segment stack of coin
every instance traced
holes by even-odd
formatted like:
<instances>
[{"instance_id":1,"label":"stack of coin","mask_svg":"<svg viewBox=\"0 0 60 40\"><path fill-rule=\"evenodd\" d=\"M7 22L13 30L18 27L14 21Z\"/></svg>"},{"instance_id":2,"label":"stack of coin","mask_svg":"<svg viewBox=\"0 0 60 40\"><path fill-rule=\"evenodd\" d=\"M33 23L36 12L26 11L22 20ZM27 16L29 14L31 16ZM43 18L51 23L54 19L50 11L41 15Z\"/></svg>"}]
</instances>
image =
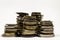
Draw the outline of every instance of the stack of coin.
<instances>
[{"instance_id":1,"label":"stack of coin","mask_svg":"<svg viewBox=\"0 0 60 40\"><path fill-rule=\"evenodd\" d=\"M37 24L37 25L38 26L36 30L37 32L38 37L40 33L40 29L41 25L40 25L42 18L42 16L40 12L32 12L31 16L36 16Z\"/></svg>"},{"instance_id":2,"label":"stack of coin","mask_svg":"<svg viewBox=\"0 0 60 40\"><path fill-rule=\"evenodd\" d=\"M10 37L14 37L15 35L16 30L17 32L17 25L15 24L6 24L5 27L5 32L3 36Z\"/></svg>"},{"instance_id":3,"label":"stack of coin","mask_svg":"<svg viewBox=\"0 0 60 40\"><path fill-rule=\"evenodd\" d=\"M27 16L23 17L24 22L23 20L23 30L22 35L25 36L35 36L36 34L37 22L36 17L32 16Z\"/></svg>"},{"instance_id":4,"label":"stack of coin","mask_svg":"<svg viewBox=\"0 0 60 40\"><path fill-rule=\"evenodd\" d=\"M17 16L17 25L19 29L19 30L16 31L16 36L17 36L21 35L23 26L23 17L28 15L28 13L18 12L16 13L20 16Z\"/></svg>"},{"instance_id":5,"label":"stack of coin","mask_svg":"<svg viewBox=\"0 0 60 40\"><path fill-rule=\"evenodd\" d=\"M54 36L53 29L54 31L53 26L53 25L51 21L41 21L41 31L40 36L43 37L53 37Z\"/></svg>"},{"instance_id":6,"label":"stack of coin","mask_svg":"<svg viewBox=\"0 0 60 40\"><path fill-rule=\"evenodd\" d=\"M27 36L30 37L34 36L45 37L53 37L54 35L53 31L54 31L52 22L50 21L42 21L42 16L40 12L32 12L31 16L30 17L28 13L21 12L17 12L18 16L17 17L17 24L6 24L5 27L5 34L4 32L3 36L8 37L15 37L13 36L18 37L24 36L22 37L26 36L25 37Z\"/></svg>"}]
</instances>

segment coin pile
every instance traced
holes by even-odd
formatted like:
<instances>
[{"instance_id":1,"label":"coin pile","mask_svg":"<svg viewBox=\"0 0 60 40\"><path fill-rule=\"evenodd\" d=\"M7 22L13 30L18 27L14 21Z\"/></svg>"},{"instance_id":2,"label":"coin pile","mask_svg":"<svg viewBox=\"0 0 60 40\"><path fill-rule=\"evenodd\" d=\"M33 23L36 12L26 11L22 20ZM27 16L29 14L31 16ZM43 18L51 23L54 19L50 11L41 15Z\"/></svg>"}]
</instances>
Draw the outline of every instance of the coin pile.
<instances>
[{"instance_id":1,"label":"coin pile","mask_svg":"<svg viewBox=\"0 0 60 40\"><path fill-rule=\"evenodd\" d=\"M3 36L10 37L14 37L15 36L15 32L19 29L17 29L17 25L15 24L6 24L5 27L5 34L4 32Z\"/></svg>"},{"instance_id":2,"label":"coin pile","mask_svg":"<svg viewBox=\"0 0 60 40\"><path fill-rule=\"evenodd\" d=\"M32 16L26 16L22 19L24 20L23 23L23 30L22 35L25 36L35 36L36 34L37 22L36 17Z\"/></svg>"},{"instance_id":3,"label":"coin pile","mask_svg":"<svg viewBox=\"0 0 60 40\"><path fill-rule=\"evenodd\" d=\"M40 24L42 20L42 16L40 12L32 12L31 16L35 16L37 21L37 25L36 32L39 37L41 25Z\"/></svg>"},{"instance_id":4,"label":"coin pile","mask_svg":"<svg viewBox=\"0 0 60 40\"><path fill-rule=\"evenodd\" d=\"M17 37L22 35L23 23L23 17L28 15L28 13L18 12L16 13L20 16L17 16L17 28L20 30L17 30L15 34Z\"/></svg>"},{"instance_id":5,"label":"coin pile","mask_svg":"<svg viewBox=\"0 0 60 40\"><path fill-rule=\"evenodd\" d=\"M54 30L52 21L42 21L42 18L43 14L42 16L40 12L32 12L31 16L30 17L28 13L21 12L17 12L18 15L16 19L17 19L17 24L6 24L5 27L5 33L2 35L5 37L32 37L36 36L41 37L53 37L54 35Z\"/></svg>"},{"instance_id":6,"label":"coin pile","mask_svg":"<svg viewBox=\"0 0 60 40\"><path fill-rule=\"evenodd\" d=\"M41 31L40 36L43 37L53 37L54 36L53 31L53 25L51 21L41 21Z\"/></svg>"}]
</instances>

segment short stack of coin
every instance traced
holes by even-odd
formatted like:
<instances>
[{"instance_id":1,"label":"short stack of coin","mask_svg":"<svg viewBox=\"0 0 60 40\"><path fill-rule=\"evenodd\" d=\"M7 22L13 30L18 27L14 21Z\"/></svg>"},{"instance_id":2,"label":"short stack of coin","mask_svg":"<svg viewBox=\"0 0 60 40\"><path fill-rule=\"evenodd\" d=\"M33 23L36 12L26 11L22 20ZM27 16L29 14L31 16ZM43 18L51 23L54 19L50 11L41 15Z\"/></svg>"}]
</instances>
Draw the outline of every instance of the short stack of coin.
<instances>
[{"instance_id":1,"label":"short stack of coin","mask_svg":"<svg viewBox=\"0 0 60 40\"><path fill-rule=\"evenodd\" d=\"M22 19L23 17L28 15L28 13L18 12L17 13L19 16L17 16L17 25L19 30L16 31L16 36L18 36L21 35L22 32L22 28L23 28L23 19ZM21 30L19 31L19 30ZM20 33L20 34L19 34Z\"/></svg>"},{"instance_id":2,"label":"short stack of coin","mask_svg":"<svg viewBox=\"0 0 60 40\"><path fill-rule=\"evenodd\" d=\"M35 36L36 34L37 22L36 17L32 16L26 16L22 19L24 19L23 24L23 30L22 35L25 36Z\"/></svg>"},{"instance_id":3,"label":"short stack of coin","mask_svg":"<svg viewBox=\"0 0 60 40\"><path fill-rule=\"evenodd\" d=\"M54 31L53 26L53 25L51 21L41 21L41 31L40 36L43 37L53 37L54 36L53 29Z\"/></svg>"},{"instance_id":4,"label":"short stack of coin","mask_svg":"<svg viewBox=\"0 0 60 40\"><path fill-rule=\"evenodd\" d=\"M14 37L15 35L16 30L17 32L17 25L15 24L6 24L5 27L5 34L4 32L3 36L10 37Z\"/></svg>"}]
</instances>

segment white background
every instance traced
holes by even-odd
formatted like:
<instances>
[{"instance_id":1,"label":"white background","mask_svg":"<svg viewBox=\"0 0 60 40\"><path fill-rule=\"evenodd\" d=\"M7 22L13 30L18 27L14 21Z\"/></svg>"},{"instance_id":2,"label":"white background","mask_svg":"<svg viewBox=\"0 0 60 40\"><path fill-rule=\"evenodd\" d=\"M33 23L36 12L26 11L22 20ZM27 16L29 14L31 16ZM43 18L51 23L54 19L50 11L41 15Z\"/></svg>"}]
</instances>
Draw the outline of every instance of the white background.
<instances>
[{"instance_id":1,"label":"white background","mask_svg":"<svg viewBox=\"0 0 60 40\"><path fill-rule=\"evenodd\" d=\"M20 40L57 40L58 39L59 40L60 38L60 0L0 0L0 40L14 40L12 39L17 40L19 39ZM51 38L47 38L39 37L41 38L36 37L32 38L27 38L17 37L19 38L13 37L7 37L9 38L5 37L2 37L3 32L4 34L4 30L5 26L4 28L5 24L10 24L8 23L13 24L13 23L16 24L16 16L17 16L16 12L25 12L29 13L30 16L31 14L31 12L37 12L35 11L43 13L41 14L44 15L43 18L43 20L49 20L53 21L54 27L54 29L55 37Z\"/></svg>"}]
</instances>

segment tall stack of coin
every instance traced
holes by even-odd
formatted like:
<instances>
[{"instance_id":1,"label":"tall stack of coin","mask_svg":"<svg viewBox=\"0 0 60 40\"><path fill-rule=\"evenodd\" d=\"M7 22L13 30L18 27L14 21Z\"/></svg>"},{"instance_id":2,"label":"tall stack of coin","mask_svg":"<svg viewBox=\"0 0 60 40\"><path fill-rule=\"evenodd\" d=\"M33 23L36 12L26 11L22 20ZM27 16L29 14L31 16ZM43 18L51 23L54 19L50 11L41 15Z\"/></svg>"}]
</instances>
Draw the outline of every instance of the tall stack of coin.
<instances>
[{"instance_id":1,"label":"tall stack of coin","mask_svg":"<svg viewBox=\"0 0 60 40\"><path fill-rule=\"evenodd\" d=\"M16 36L20 36L22 32L23 24L23 18L22 20L23 17L28 15L28 13L18 12L16 13L20 15L18 16L17 17L17 25L19 30L16 31Z\"/></svg>"},{"instance_id":2,"label":"tall stack of coin","mask_svg":"<svg viewBox=\"0 0 60 40\"><path fill-rule=\"evenodd\" d=\"M36 30L37 30L37 35L39 36L40 33L40 29L41 25L40 25L42 18L42 16L40 12L32 12L31 16L36 16L37 23L37 27L38 26Z\"/></svg>"},{"instance_id":3,"label":"tall stack of coin","mask_svg":"<svg viewBox=\"0 0 60 40\"><path fill-rule=\"evenodd\" d=\"M53 26L53 25L51 21L41 21L41 31L40 36L43 37L53 37L54 36L53 29L54 31Z\"/></svg>"},{"instance_id":4,"label":"tall stack of coin","mask_svg":"<svg viewBox=\"0 0 60 40\"><path fill-rule=\"evenodd\" d=\"M5 27L5 32L3 36L10 37L14 37L15 35L16 30L17 32L17 25L15 24L6 24Z\"/></svg>"},{"instance_id":5,"label":"tall stack of coin","mask_svg":"<svg viewBox=\"0 0 60 40\"><path fill-rule=\"evenodd\" d=\"M22 19L24 19L23 24L23 30L22 35L25 36L35 36L36 34L37 22L36 17L32 16L26 16Z\"/></svg>"}]
</instances>

